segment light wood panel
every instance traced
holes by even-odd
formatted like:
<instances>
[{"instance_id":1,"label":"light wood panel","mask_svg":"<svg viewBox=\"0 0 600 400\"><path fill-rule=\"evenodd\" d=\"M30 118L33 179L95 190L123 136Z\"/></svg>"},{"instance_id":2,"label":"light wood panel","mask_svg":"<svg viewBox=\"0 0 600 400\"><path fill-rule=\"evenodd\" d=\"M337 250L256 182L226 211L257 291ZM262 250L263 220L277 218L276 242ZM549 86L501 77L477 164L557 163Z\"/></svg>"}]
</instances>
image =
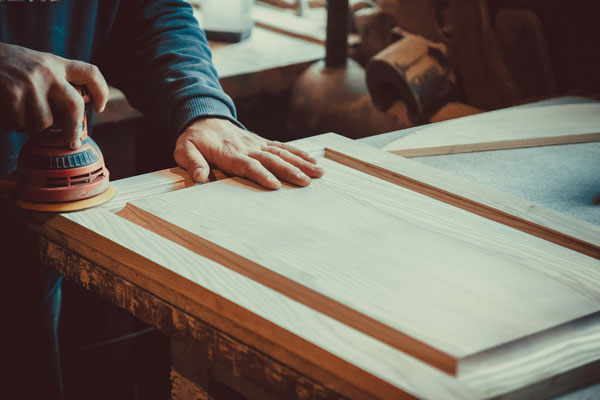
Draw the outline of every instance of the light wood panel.
<instances>
[{"instance_id":1,"label":"light wood panel","mask_svg":"<svg viewBox=\"0 0 600 400\"><path fill-rule=\"evenodd\" d=\"M432 398L448 391L455 394L448 398L478 398L475 392L453 381L449 376L313 310L256 282L219 265L118 216L101 209L91 209L84 212L59 215L49 218L47 214L39 215L40 224L32 227L61 245L74 250L87 259L100 265L171 304L277 358L283 359L288 365L318 379L351 398L363 398L363 394L352 390L352 386L360 388L375 398L403 398L417 389L418 396ZM439 379L424 386L426 380ZM406 371L414 371L405 377Z\"/></svg>"},{"instance_id":2,"label":"light wood panel","mask_svg":"<svg viewBox=\"0 0 600 400\"><path fill-rule=\"evenodd\" d=\"M173 306L232 335L351 398L366 398L367 394L375 398L388 399L403 398L409 393L420 398L478 399L510 394L507 398L522 398L522 393L529 394L529 386L534 385L537 392L546 395L556 394L580 380L568 379L570 370L586 365L600 357L600 318L591 319L589 326L574 325L568 335L555 338L552 347L532 348L526 346L521 349L521 357L507 360L501 359L492 365L480 365L475 374L467 373L458 379L450 376L314 310L256 282L219 265L151 232L101 209L91 209L83 212L60 215L44 220L34 228L66 248L73 249L83 257L164 300ZM600 368L592 366L575 375L600 376ZM557 383L556 375L566 377ZM364 393L358 392L351 387L360 388Z\"/></svg>"},{"instance_id":3,"label":"light wood panel","mask_svg":"<svg viewBox=\"0 0 600 400\"><path fill-rule=\"evenodd\" d=\"M447 203L550 241L598 259L600 258L600 227L491 188L477 184L440 170L400 157L373 148L335 134L323 134L312 138L314 142L311 146L318 142L325 150L325 157L377 177L437 199ZM302 147L303 143L297 145Z\"/></svg>"},{"instance_id":4,"label":"light wood panel","mask_svg":"<svg viewBox=\"0 0 600 400\"><path fill-rule=\"evenodd\" d=\"M598 261L548 242L328 160L321 160L327 174L304 189L288 187L274 193L261 190L236 178L211 185L191 188L133 202L127 217L166 237L313 308L450 373L455 373L462 360L490 349L600 311L600 271Z\"/></svg>"},{"instance_id":5,"label":"light wood panel","mask_svg":"<svg viewBox=\"0 0 600 400\"><path fill-rule=\"evenodd\" d=\"M399 398L408 394L423 398L485 398L503 395L512 398L556 394L583 382L589 383L600 377L600 368L596 360L600 359L600 321L597 314L592 314L583 320L518 341L516 346L504 346L466 358L458 377L454 378L380 341L251 279L197 254L175 243L101 209L91 209L83 212L56 216L34 228L63 246L81 254L84 260L89 260L159 297L175 307L232 335L349 397ZM333 135L325 135L296 143L300 147L323 153L329 158L337 158L343 163L400 184L399 172L421 176L430 184L438 178L443 189L455 189L462 195L477 194L478 190L442 175L430 174L418 169L410 161L362 146ZM398 208L393 203L393 196L381 196L384 211L394 214ZM241 188L234 186L235 190L247 188L246 183L227 180L185 190L207 189L215 185L244 183ZM581 229L576 220L562 220L565 227L585 236L586 229ZM143 195L143 190L120 193L132 199ZM490 195L501 208L504 197L496 199L487 192L479 196L478 202ZM165 188L169 185L162 176L157 186ZM349 185L348 191L362 191L361 186ZM196 203L194 213L202 213L202 203ZM152 189L154 180L148 175L145 183ZM287 192L302 193L306 190L287 188ZM172 181L177 182L183 177L174 173ZM554 283L568 278L572 272L568 272ZM364 160L361 168L355 161L357 157ZM354 195L346 201L353 203L358 198ZM375 153L379 153L382 159L376 160ZM546 276L547 271L534 271Z\"/></svg>"},{"instance_id":6,"label":"light wood panel","mask_svg":"<svg viewBox=\"0 0 600 400\"><path fill-rule=\"evenodd\" d=\"M460 118L422 128L385 146L384 150L406 157L414 157L528 147L596 141L600 141L600 103L552 105L543 107L518 108L502 110Z\"/></svg>"}]
</instances>

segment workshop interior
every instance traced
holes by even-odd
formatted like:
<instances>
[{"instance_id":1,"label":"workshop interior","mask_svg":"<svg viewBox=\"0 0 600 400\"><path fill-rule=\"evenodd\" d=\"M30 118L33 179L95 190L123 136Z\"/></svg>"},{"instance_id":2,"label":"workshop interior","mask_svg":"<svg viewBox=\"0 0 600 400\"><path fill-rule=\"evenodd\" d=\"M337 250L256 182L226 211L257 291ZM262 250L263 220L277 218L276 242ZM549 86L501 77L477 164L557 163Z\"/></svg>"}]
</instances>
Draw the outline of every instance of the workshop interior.
<instances>
[{"instance_id":1,"label":"workshop interior","mask_svg":"<svg viewBox=\"0 0 600 400\"><path fill-rule=\"evenodd\" d=\"M537 103L553 106L564 104L596 106L600 100L600 3L592 0L349 0L189 0L201 27L205 30L224 89L236 104L238 121L246 128L270 140L289 142L332 132L352 140L377 143L378 135L410 129L414 133L432 124L449 123L460 118L476 118L505 109L523 110ZM57 131L32 138L19 155L18 172L0 182L0 189L13 193L18 206L35 212L56 213L79 211L101 206L120 193L112 187L115 181L174 167L172 138L157 132L157 124L131 107L119 89L111 88L109 103L102 115L88 108L83 126L83 146L74 151L57 142ZM65 399L167 399L172 394L171 345L168 335L65 278L59 332ZM211 399L247 399L243 385L229 385L225 379L210 378ZM579 140L555 144L586 142L584 146L594 146L600 132L597 115L592 115L597 131L577 132ZM588 376L581 385L565 388L568 393L598 383L598 377ZM455 172L475 162L466 155L457 155ZM474 153L473 157L494 159L502 147L494 147L494 151ZM39 161L49 148L53 148L51 169ZM314 393L293 398L346 398L352 396L319 397ZM585 167L597 172L600 158L596 159ZM585 397L569 397L574 399L600 396L598 386ZM591 183L589 190L595 192L600 203L600 188ZM597 220L600 205L587 213ZM541 390L526 398L546 398ZM85 88L78 89L85 100ZM144 140L149 135L157 140Z\"/></svg>"}]
</instances>

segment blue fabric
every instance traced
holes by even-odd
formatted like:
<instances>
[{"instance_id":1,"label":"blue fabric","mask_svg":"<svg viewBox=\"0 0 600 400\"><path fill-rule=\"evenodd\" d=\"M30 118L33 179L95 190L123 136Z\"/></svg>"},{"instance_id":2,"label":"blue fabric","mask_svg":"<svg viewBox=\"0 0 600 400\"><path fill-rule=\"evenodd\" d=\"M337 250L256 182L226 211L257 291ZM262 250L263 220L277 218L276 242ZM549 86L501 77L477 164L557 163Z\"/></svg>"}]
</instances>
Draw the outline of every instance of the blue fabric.
<instances>
[{"instance_id":1,"label":"blue fabric","mask_svg":"<svg viewBox=\"0 0 600 400\"><path fill-rule=\"evenodd\" d=\"M121 89L132 105L154 120L173 141L182 130L196 118L207 116L226 118L236 123L234 103L221 89L204 33L199 27L188 4L181 0L48 0L10 1L0 0L0 41L96 64L110 84ZM3 352L3 361L10 373L3 373L0 398L28 398L61 399L62 395L56 331L60 305L61 276L48 269L40 268L37 261L35 245L25 227L23 212L15 208L7 198L0 197L0 258L8 289L0 292L8 298L2 302L8 310L7 318L9 338L7 351ZM26 139L25 135L0 131L0 173L6 175L15 169L17 155ZM11 387L18 391L12 394Z\"/></svg>"},{"instance_id":2,"label":"blue fabric","mask_svg":"<svg viewBox=\"0 0 600 400\"><path fill-rule=\"evenodd\" d=\"M26 227L26 212L15 207L9 198L0 198L0 247L3 289L0 293L0 300L3 307L3 345L1 361L4 368L0 378L0 398L28 398L62 399L63 395L57 332L61 298L61 286L62 278L56 271L40 266L37 256L38 253L34 235Z\"/></svg>"},{"instance_id":3,"label":"blue fabric","mask_svg":"<svg viewBox=\"0 0 600 400\"><path fill-rule=\"evenodd\" d=\"M223 92L211 60L211 54L204 32L200 29L189 4L181 0L110 0L6 1L0 0L0 41L54 54L67 58L90 62L97 65L109 83L123 91L132 105L157 122L173 139L197 117L212 116L226 118L236 123L236 112L232 100ZM189 106L192 99L202 100L203 107L195 108Z\"/></svg>"},{"instance_id":4,"label":"blue fabric","mask_svg":"<svg viewBox=\"0 0 600 400\"><path fill-rule=\"evenodd\" d=\"M28 137L28 135L13 132L9 133L0 130L0 175L10 175L16 168L18 154Z\"/></svg>"}]
</instances>

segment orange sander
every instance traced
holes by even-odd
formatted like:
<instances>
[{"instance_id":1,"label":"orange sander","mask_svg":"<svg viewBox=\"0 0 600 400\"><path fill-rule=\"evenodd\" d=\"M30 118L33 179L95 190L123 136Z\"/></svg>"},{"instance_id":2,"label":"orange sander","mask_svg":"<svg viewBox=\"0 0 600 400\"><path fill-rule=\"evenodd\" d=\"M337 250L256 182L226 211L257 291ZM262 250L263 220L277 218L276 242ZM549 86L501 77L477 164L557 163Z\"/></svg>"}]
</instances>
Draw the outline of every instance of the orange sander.
<instances>
[{"instance_id":1,"label":"orange sander","mask_svg":"<svg viewBox=\"0 0 600 400\"><path fill-rule=\"evenodd\" d=\"M115 194L114 188L109 185L109 172L105 165L101 151L92 138L87 135L87 119L84 111L81 137L82 144L76 151L67 147L60 127L52 126L45 131L34 135L26 142L19 154L16 171L9 177L0 179L0 190L11 194L19 207L35 211L58 212L76 211L96 206L110 200ZM78 89L87 104L91 99L80 86Z\"/></svg>"}]
</instances>

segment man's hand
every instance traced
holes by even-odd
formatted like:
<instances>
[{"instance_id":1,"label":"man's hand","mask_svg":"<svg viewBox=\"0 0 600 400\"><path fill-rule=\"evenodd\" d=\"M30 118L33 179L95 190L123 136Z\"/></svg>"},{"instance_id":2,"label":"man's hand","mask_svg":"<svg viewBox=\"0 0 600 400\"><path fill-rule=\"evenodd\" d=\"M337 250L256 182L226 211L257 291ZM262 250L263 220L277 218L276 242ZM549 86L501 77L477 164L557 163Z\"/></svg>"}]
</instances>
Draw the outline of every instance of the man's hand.
<instances>
[{"instance_id":1,"label":"man's hand","mask_svg":"<svg viewBox=\"0 0 600 400\"><path fill-rule=\"evenodd\" d=\"M108 99L108 87L104 78L96 66L84 62L69 60L47 53L40 52L17 46L0 43L0 128L27 133L37 133L49 127L55 123L61 127L64 132L66 142L72 149L81 146L81 126L83 122L84 104L82 97L72 85L86 86L93 99L94 108L99 112L103 110Z\"/></svg>"},{"instance_id":2,"label":"man's hand","mask_svg":"<svg viewBox=\"0 0 600 400\"><path fill-rule=\"evenodd\" d=\"M289 145L278 142L265 140L255 134L242 129L226 119L212 118L195 120L178 138L174 153L175 159L179 166L187 170L195 182L202 183L207 182L210 170L209 164L224 172L247 178L269 189L277 189L282 186L277 177L298 186L306 186L310 184L312 178L317 178L323 175L323 169L316 165L316 160L306 153Z\"/></svg>"}]
</instances>

